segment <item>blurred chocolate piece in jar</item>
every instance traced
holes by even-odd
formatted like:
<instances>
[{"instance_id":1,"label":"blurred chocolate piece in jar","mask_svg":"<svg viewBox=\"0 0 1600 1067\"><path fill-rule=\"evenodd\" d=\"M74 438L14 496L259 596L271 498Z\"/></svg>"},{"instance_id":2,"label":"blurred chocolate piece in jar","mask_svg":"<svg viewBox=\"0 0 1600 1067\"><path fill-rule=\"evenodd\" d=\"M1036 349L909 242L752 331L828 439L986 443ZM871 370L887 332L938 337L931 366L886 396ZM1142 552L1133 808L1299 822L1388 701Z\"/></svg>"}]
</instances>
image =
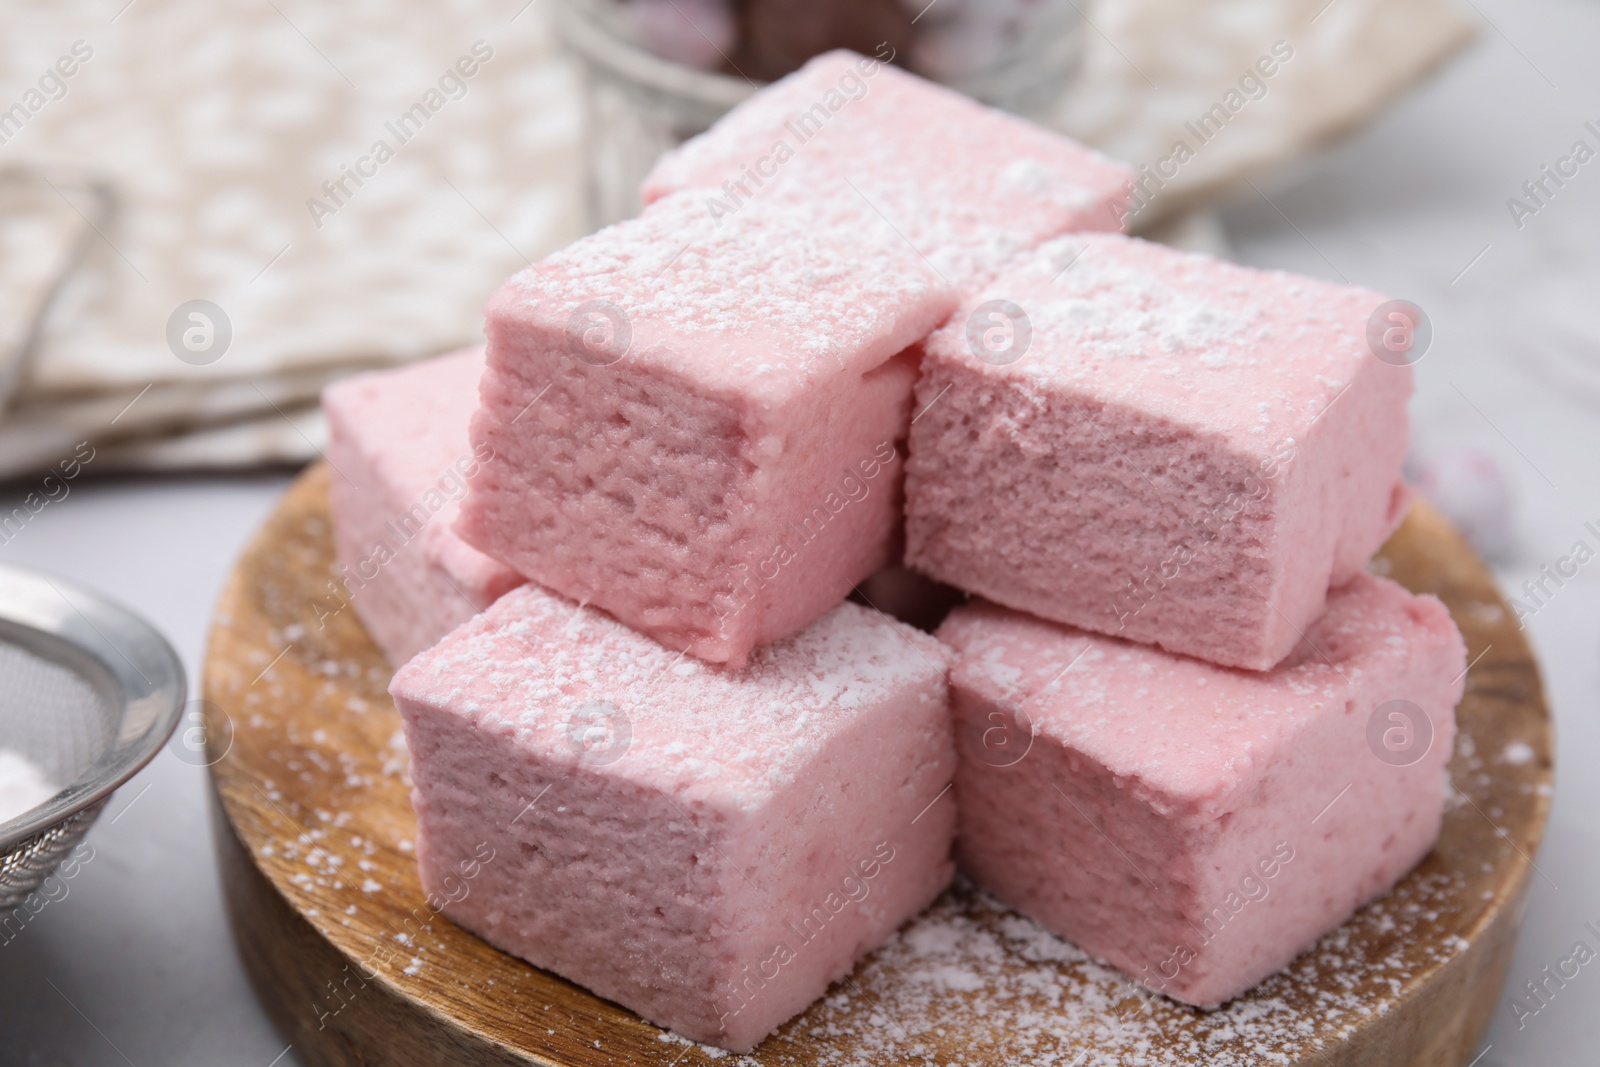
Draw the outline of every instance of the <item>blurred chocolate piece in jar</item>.
<instances>
[{"instance_id":1,"label":"blurred chocolate piece in jar","mask_svg":"<svg viewBox=\"0 0 1600 1067\"><path fill-rule=\"evenodd\" d=\"M1045 29L1047 24L1059 20L1062 9L1071 6L1061 0L945 0L925 8L916 19L916 33L903 62L923 77L945 82L967 78L995 69L1017 50L1018 43L1029 33Z\"/></svg>"},{"instance_id":2,"label":"blurred chocolate piece in jar","mask_svg":"<svg viewBox=\"0 0 1600 1067\"><path fill-rule=\"evenodd\" d=\"M657 56L690 66L708 70L717 70L726 67L738 45L738 20L730 0L631 0L627 7L627 15L636 38L642 45Z\"/></svg>"},{"instance_id":3,"label":"blurred chocolate piece in jar","mask_svg":"<svg viewBox=\"0 0 1600 1067\"><path fill-rule=\"evenodd\" d=\"M1081 63L1085 20L1075 0L941 0L929 6L922 0L906 0L919 7L908 51L900 55L900 62L915 73L1000 108L1040 120L1050 114Z\"/></svg>"},{"instance_id":4,"label":"blurred chocolate piece in jar","mask_svg":"<svg viewBox=\"0 0 1600 1067\"><path fill-rule=\"evenodd\" d=\"M736 60L740 74L759 80L773 80L795 71L813 57L841 47L882 59L903 58L912 41L914 12L899 0L747 0L741 5L744 30L743 46Z\"/></svg>"}]
</instances>

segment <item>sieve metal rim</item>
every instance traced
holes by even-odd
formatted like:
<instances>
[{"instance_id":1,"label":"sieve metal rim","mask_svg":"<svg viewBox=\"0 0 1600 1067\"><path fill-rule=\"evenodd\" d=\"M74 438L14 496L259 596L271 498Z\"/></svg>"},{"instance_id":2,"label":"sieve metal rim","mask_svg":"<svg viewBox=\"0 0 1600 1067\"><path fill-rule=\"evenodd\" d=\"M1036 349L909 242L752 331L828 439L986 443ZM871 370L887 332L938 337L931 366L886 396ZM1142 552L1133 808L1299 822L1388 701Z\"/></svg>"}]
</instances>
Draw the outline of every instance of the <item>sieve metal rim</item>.
<instances>
[{"instance_id":1,"label":"sieve metal rim","mask_svg":"<svg viewBox=\"0 0 1600 1067\"><path fill-rule=\"evenodd\" d=\"M182 663L168 641L139 615L73 582L18 567L0 564L0 628L26 642L27 633L42 635L58 654L64 644L73 650L77 670L89 666L116 713L116 726L106 751L75 780L42 805L0 825L0 852L12 848L105 799L157 755L178 723L188 689Z\"/></svg>"}]
</instances>

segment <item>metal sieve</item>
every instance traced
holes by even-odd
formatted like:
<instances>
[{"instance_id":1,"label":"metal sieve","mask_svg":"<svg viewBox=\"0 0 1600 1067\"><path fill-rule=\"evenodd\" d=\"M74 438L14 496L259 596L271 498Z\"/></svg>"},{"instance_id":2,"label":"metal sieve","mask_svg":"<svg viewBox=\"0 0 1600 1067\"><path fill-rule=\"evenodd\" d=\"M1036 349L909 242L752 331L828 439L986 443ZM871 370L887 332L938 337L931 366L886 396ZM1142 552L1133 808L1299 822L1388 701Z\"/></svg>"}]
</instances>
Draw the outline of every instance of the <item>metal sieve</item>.
<instances>
[{"instance_id":1,"label":"metal sieve","mask_svg":"<svg viewBox=\"0 0 1600 1067\"><path fill-rule=\"evenodd\" d=\"M51 872L84 835L113 792L156 755L176 725L187 688L181 663L167 641L139 617L69 582L13 567L0 566L0 747L18 751L45 772L53 783L67 783L50 799L0 825L0 913L21 903Z\"/></svg>"}]
</instances>

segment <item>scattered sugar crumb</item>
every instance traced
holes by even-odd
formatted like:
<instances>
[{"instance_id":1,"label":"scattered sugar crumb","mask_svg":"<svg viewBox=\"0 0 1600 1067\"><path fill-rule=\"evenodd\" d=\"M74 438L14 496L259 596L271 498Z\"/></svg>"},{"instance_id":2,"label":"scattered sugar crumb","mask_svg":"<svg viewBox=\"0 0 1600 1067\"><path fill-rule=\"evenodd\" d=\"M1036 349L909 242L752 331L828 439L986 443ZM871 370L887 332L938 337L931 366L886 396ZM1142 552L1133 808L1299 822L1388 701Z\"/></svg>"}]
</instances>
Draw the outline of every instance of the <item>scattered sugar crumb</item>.
<instances>
[{"instance_id":1,"label":"scattered sugar crumb","mask_svg":"<svg viewBox=\"0 0 1600 1067\"><path fill-rule=\"evenodd\" d=\"M1531 761L1535 754L1533 749L1525 742L1518 740L1506 745L1501 754L1501 761L1513 765L1522 765Z\"/></svg>"},{"instance_id":2,"label":"scattered sugar crumb","mask_svg":"<svg viewBox=\"0 0 1600 1067\"><path fill-rule=\"evenodd\" d=\"M1494 904L1500 858L1490 851L1481 867L1448 870L1432 860L1259 988L1215 1012L1198 1012L1137 991L1124 979L963 881L863 962L850 979L763 1044L758 1060L699 1045L703 1055L742 1067L872 1067L889 1062L934 1067L1003 1063L1010 1067L1176 1067L1319 1062L1315 1050L1330 1048L1368 1019L1395 1010L1405 989L1465 951L1466 943L1453 935ZM1525 792L1491 787L1494 763L1527 764L1538 755L1522 741L1480 755L1470 740L1471 720L1464 720L1446 815L1448 837L1485 843L1492 835L1474 803L1496 818L1535 803L1526 794L1550 795L1548 782L1536 782ZM260 851L282 876L310 895L330 882L305 866L312 850L339 848L347 862L382 850L370 840L377 827L362 826L366 839L347 838L336 828L345 813L318 813L309 831ZM304 818L293 783L320 767L317 752L294 748L301 738L284 747L282 782L261 781L262 792L297 819ZM414 947L406 975L420 974L422 949ZM664 1031L657 1039L682 1046L694 1043ZM1514 839L1488 842L1513 857ZM371 773L378 761L370 758L353 769ZM402 838L393 847L410 854L414 843ZM377 780L375 788L397 789L398 782Z\"/></svg>"},{"instance_id":3,"label":"scattered sugar crumb","mask_svg":"<svg viewBox=\"0 0 1600 1067\"><path fill-rule=\"evenodd\" d=\"M759 1058L737 1057L738 1067L870 1067L890 1061L928 1067L989 1063L1018 1067L1191 1067L1242 1067L1316 1059L1312 1051L1333 1046L1367 1018L1392 1010L1409 981L1454 959L1464 945L1441 930L1455 909L1481 905L1466 876L1417 872L1249 994L1208 1013L1147 993L963 879L865 961L852 978L763 1044ZM661 1034L662 1042L689 1043L679 1035Z\"/></svg>"}]
</instances>

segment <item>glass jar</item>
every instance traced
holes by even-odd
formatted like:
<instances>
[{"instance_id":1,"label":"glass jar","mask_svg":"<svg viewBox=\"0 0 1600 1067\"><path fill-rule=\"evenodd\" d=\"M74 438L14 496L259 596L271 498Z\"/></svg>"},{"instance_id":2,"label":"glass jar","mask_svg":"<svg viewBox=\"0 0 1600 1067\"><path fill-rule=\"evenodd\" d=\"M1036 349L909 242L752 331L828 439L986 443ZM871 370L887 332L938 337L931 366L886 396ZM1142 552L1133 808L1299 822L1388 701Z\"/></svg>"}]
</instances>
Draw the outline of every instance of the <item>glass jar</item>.
<instances>
[{"instance_id":1,"label":"glass jar","mask_svg":"<svg viewBox=\"0 0 1600 1067\"><path fill-rule=\"evenodd\" d=\"M636 214L640 209L638 188L660 155L700 132L758 89L760 83L718 70L706 69L660 56L644 43L630 0L559 0L555 21L562 39L583 63L586 122L587 200L591 225L597 228ZM1081 60L1083 18L1073 0L935 0L913 19L911 42L905 60L908 68L991 105L1032 118L1045 113L1056 101ZM707 47L722 55L722 50L708 39Z\"/></svg>"}]
</instances>

